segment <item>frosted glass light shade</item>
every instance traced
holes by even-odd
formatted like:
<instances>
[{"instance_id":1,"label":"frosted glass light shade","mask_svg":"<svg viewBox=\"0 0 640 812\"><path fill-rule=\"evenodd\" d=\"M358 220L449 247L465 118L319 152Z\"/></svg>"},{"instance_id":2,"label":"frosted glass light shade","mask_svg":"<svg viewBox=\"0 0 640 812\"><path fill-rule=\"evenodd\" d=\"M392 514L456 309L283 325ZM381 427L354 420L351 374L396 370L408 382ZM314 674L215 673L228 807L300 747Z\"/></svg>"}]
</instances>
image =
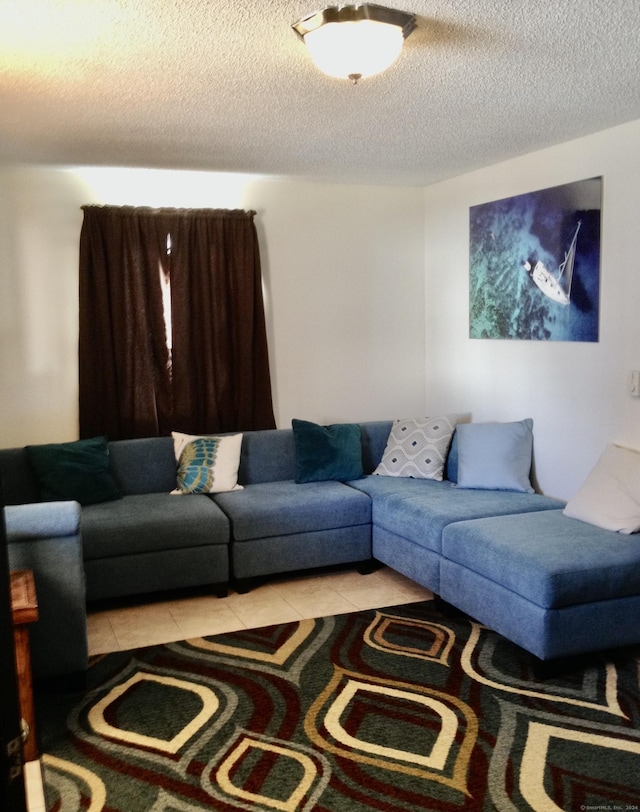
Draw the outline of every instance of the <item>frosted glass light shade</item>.
<instances>
[{"instance_id":1,"label":"frosted glass light shade","mask_svg":"<svg viewBox=\"0 0 640 812\"><path fill-rule=\"evenodd\" d=\"M405 39L416 27L414 15L370 4L360 6L332 7L306 18L292 27L303 40L315 65L327 75L338 78L347 78L356 83L360 79L380 73L389 67L399 56Z\"/></svg>"},{"instance_id":2,"label":"frosted glass light shade","mask_svg":"<svg viewBox=\"0 0 640 812\"><path fill-rule=\"evenodd\" d=\"M398 57L402 49L403 41L402 30L396 26L369 20L329 23L305 35L305 43L312 59L318 68L324 73L337 78L344 78L357 75L363 78L377 74L388 68Z\"/></svg>"}]
</instances>

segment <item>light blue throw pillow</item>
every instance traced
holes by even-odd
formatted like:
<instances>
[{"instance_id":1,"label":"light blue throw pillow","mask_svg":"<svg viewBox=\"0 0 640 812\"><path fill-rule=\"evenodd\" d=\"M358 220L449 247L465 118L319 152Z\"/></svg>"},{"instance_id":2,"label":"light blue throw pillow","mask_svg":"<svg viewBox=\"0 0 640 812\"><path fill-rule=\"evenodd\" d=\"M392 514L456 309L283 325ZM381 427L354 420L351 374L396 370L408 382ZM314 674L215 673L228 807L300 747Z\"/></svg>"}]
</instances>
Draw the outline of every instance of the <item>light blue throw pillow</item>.
<instances>
[{"instance_id":1,"label":"light blue throw pillow","mask_svg":"<svg viewBox=\"0 0 640 812\"><path fill-rule=\"evenodd\" d=\"M471 489L483 489L527 492L534 493L530 480L532 459L533 437L532 430L533 422L530 418L518 422L500 423L471 423L458 425L457 430L458 456L458 476L457 487Z\"/></svg>"}]
</instances>

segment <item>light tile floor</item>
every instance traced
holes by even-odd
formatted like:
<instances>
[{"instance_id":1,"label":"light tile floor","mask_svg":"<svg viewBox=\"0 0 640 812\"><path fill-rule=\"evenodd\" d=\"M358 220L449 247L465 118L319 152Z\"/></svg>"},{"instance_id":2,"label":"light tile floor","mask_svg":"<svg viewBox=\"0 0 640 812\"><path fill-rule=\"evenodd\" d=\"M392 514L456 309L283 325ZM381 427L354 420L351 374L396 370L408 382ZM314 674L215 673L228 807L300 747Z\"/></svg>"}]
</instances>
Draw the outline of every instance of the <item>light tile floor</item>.
<instances>
[{"instance_id":1,"label":"light tile floor","mask_svg":"<svg viewBox=\"0 0 640 812\"><path fill-rule=\"evenodd\" d=\"M175 641L193 637L217 634L296 620L414 602L431 598L432 593L387 567L363 576L353 569L290 577L277 577L243 595L231 591L226 598L200 594L161 602L139 603L89 611L88 618L89 654L98 654Z\"/></svg>"},{"instance_id":2,"label":"light tile floor","mask_svg":"<svg viewBox=\"0 0 640 812\"><path fill-rule=\"evenodd\" d=\"M276 577L244 594L231 591L226 598L200 594L161 601L123 603L109 608L90 608L87 621L90 655L99 654L256 627L306 618L311 618L416 602L433 598L432 593L391 569L384 567L368 575L361 575L354 569L347 568L334 571L302 575ZM46 812L42 787L39 761L24 765L29 812Z\"/></svg>"}]
</instances>

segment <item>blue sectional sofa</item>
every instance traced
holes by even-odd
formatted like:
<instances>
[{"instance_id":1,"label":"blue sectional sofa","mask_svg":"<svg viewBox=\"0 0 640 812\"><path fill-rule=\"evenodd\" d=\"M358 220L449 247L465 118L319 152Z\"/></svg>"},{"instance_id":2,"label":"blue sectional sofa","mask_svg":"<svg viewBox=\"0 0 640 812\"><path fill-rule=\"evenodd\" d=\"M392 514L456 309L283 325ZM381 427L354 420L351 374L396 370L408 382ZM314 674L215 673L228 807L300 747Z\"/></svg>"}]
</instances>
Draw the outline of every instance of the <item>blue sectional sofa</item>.
<instances>
[{"instance_id":1,"label":"blue sectional sofa","mask_svg":"<svg viewBox=\"0 0 640 812\"><path fill-rule=\"evenodd\" d=\"M176 482L175 448L171 438L150 438L109 443L109 470L123 498L86 505L80 511L80 535L75 531L76 559L81 551L87 600L207 584L224 596L229 581L245 590L253 579L290 571L354 562L364 570L378 562L389 565L544 660L640 642L640 547L630 539L564 515L561 503L528 489L504 490L462 484L458 470L457 430L442 480L373 474L384 456L393 421L359 423L362 475L342 482L338 479L297 482L295 433L290 429L244 432L238 471L238 487L222 493L171 495ZM38 503L40 496L38 483L24 449L0 450L5 499L8 504ZM8 522L11 564L34 567L39 593L53 568L59 577L65 566L38 552L28 559L16 554L22 542L15 526ZM46 633L48 649L33 658L52 672L70 670L62 651L70 646L67 637ZM76 604L84 588L77 565L68 586ZM61 625L59 614L42 605L43 624ZM69 511L64 504L49 502L47 512ZM63 544L44 531L48 545ZM79 648L86 655L86 634Z\"/></svg>"}]
</instances>

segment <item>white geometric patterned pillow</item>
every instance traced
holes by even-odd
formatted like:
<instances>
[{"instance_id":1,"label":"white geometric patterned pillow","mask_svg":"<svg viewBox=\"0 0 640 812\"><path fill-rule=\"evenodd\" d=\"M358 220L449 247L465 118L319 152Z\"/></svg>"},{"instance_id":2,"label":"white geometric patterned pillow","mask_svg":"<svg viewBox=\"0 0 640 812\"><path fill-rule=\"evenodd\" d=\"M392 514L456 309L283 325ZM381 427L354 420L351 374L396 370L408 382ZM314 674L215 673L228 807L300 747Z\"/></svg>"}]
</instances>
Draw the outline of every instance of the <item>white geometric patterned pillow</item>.
<instances>
[{"instance_id":1,"label":"white geometric patterned pillow","mask_svg":"<svg viewBox=\"0 0 640 812\"><path fill-rule=\"evenodd\" d=\"M382 459L374 472L375 475L429 479L441 481L450 444L457 421L457 415L445 415L445 416L395 420L392 427Z\"/></svg>"},{"instance_id":2,"label":"white geometric patterned pillow","mask_svg":"<svg viewBox=\"0 0 640 812\"><path fill-rule=\"evenodd\" d=\"M217 493L243 489L237 482L242 440L242 434L223 436L195 436L172 431L177 469L177 489L171 493Z\"/></svg>"}]
</instances>

